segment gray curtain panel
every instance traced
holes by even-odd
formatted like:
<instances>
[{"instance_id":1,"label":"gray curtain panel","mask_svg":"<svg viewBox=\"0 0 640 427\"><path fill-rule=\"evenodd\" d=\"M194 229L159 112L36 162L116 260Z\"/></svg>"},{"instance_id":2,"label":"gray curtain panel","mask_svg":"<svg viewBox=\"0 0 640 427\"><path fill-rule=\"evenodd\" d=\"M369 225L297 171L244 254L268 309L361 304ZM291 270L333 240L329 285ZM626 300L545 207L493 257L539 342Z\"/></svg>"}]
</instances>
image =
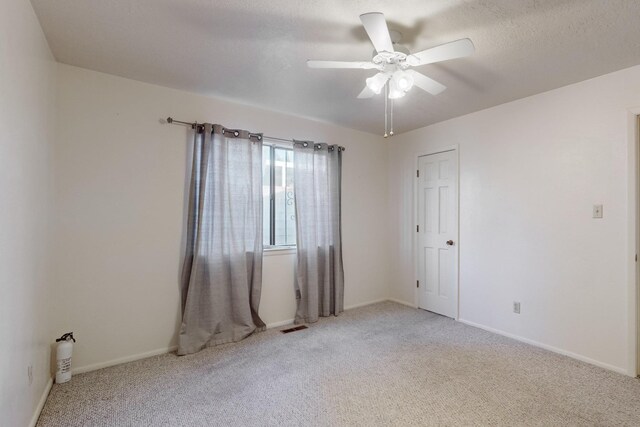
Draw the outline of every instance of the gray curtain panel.
<instances>
[{"instance_id":1,"label":"gray curtain panel","mask_svg":"<svg viewBox=\"0 0 640 427\"><path fill-rule=\"evenodd\" d=\"M196 352L207 346L238 341L266 326L258 316L262 276L262 136L239 130L230 130L218 125L204 124L204 132L195 132L192 174L190 189L187 244L182 279L182 322L179 334L178 354L182 355Z\"/></svg>"},{"instance_id":2,"label":"gray curtain panel","mask_svg":"<svg viewBox=\"0 0 640 427\"><path fill-rule=\"evenodd\" d=\"M296 323L312 323L322 316L337 315L343 311L344 277L342 254L341 221L341 168L342 148L336 145L318 144L295 141L294 146L294 179L297 233L296 296L297 300Z\"/></svg>"}]
</instances>

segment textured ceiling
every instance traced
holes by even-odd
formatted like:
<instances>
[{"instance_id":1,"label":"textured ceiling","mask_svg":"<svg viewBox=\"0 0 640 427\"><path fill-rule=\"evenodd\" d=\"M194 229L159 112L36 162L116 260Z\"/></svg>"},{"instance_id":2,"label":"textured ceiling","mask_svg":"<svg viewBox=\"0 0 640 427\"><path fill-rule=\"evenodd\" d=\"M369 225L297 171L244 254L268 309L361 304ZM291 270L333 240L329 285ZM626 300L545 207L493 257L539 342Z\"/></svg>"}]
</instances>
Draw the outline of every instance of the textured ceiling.
<instances>
[{"instance_id":1,"label":"textured ceiling","mask_svg":"<svg viewBox=\"0 0 640 427\"><path fill-rule=\"evenodd\" d=\"M418 70L449 87L437 97L413 88L404 99L396 101L395 115L396 134L440 121L634 65L640 64L640 0L422 0L370 1L321 0L208 0L31 0L56 59L64 63L138 80L326 121L377 134L383 133L383 97L361 100L356 97L374 70L313 70L306 67L306 59L337 60L370 60L373 49L358 19L360 13L377 11L385 13L390 28L403 32L403 44L414 52L463 37L472 38L477 50L472 57L419 67Z\"/></svg>"}]
</instances>

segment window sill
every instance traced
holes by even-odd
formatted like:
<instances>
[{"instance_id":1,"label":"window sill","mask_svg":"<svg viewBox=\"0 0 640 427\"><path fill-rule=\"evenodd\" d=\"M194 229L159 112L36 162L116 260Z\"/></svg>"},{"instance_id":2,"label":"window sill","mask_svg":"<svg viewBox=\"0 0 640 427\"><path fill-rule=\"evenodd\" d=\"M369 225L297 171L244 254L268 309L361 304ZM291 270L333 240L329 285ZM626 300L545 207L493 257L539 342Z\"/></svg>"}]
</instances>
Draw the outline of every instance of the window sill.
<instances>
[{"instance_id":1,"label":"window sill","mask_svg":"<svg viewBox=\"0 0 640 427\"><path fill-rule=\"evenodd\" d=\"M295 254L296 252L296 247L294 246L284 246L282 247L274 247L264 248L263 251L263 256L271 256L284 255Z\"/></svg>"}]
</instances>

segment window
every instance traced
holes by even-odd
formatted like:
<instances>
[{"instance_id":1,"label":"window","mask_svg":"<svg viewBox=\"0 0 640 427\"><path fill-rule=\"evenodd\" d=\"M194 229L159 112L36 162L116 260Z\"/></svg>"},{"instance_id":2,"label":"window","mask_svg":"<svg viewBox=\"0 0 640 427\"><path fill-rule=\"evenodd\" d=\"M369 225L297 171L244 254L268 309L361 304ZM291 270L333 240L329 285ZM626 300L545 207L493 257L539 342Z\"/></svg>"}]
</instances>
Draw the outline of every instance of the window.
<instances>
[{"instance_id":1,"label":"window","mask_svg":"<svg viewBox=\"0 0 640 427\"><path fill-rule=\"evenodd\" d=\"M270 145L263 145L263 246L268 247L287 246L296 245L296 228L293 174L293 149Z\"/></svg>"}]
</instances>

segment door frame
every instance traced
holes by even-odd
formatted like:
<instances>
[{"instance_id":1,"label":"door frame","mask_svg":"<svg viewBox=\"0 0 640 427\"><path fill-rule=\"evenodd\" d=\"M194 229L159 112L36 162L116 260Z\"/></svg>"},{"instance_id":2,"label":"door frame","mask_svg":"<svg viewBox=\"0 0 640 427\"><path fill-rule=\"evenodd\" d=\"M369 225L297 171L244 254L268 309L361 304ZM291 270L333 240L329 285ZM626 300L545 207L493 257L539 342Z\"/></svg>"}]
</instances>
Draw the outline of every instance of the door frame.
<instances>
[{"instance_id":1,"label":"door frame","mask_svg":"<svg viewBox=\"0 0 640 427\"><path fill-rule=\"evenodd\" d=\"M640 264L636 260L640 243L640 143L640 106L627 108L628 136L628 224L629 229L628 258L629 262L628 273L628 325L629 359L628 372L633 377L640 375Z\"/></svg>"},{"instance_id":2,"label":"door frame","mask_svg":"<svg viewBox=\"0 0 640 427\"><path fill-rule=\"evenodd\" d=\"M457 162L456 192L457 198L457 221L455 225L457 232L458 240L454 246L456 253L456 283L454 284L456 301L455 306L455 318L456 322L460 317L460 217L460 152L458 144L452 145L414 153L414 170L412 170L413 196L413 209L412 246L413 250L412 259L414 274L414 284L419 280L419 264L416 259L419 253L419 244L418 233L415 231L418 224L419 214L419 210L417 177L415 171L419 169L419 158L422 157L451 151L455 151ZM414 287L414 306L419 308L419 291L417 287Z\"/></svg>"}]
</instances>

